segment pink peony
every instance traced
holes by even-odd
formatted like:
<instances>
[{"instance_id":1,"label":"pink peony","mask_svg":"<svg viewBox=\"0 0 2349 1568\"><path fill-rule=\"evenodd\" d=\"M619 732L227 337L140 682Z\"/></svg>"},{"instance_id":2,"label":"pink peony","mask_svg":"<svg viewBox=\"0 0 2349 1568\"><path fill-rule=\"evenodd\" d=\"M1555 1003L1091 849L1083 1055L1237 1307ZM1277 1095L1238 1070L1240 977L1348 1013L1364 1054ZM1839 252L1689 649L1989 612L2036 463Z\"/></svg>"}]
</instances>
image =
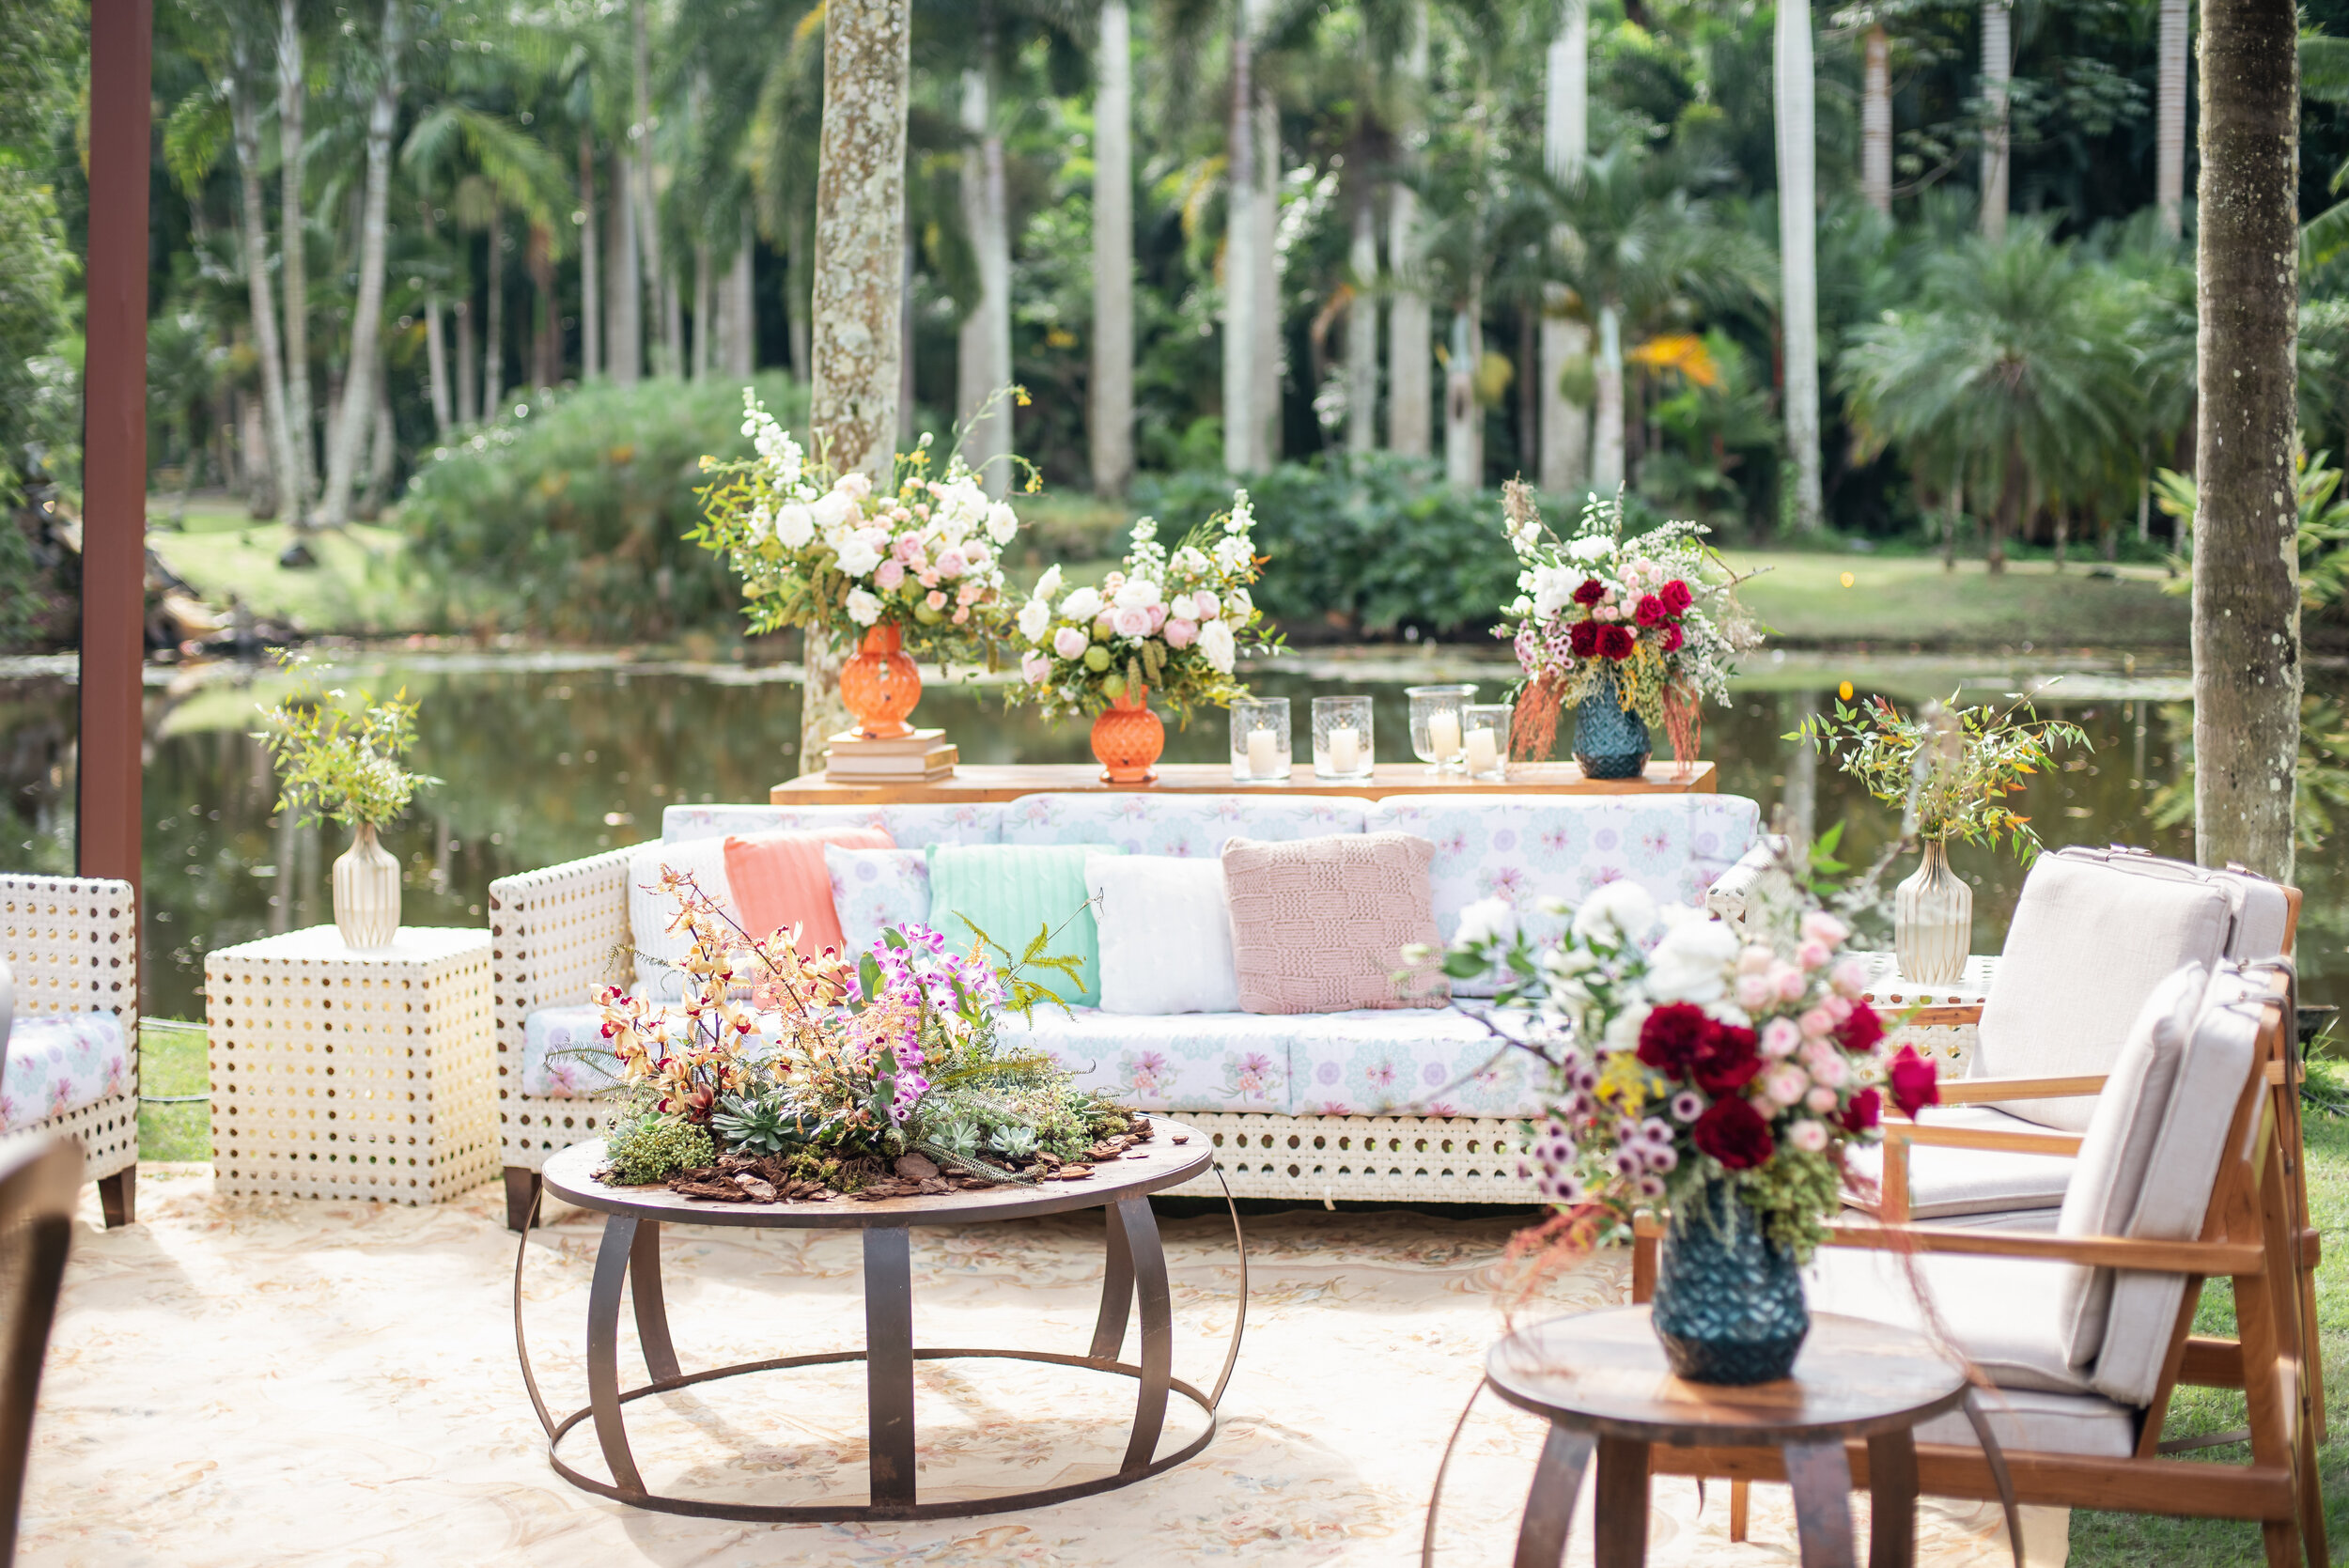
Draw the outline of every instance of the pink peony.
<instances>
[{"instance_id":1,"label":"pink peony","mask_svg":"<svg viewBox=\"0 0 2349 1568\"><path fill-rule=\"evenodd\" d=\"M1837 1021L1824 1007L1814 1007L1802 1014L1797 1021L1803 1034L1813 1039L1824 1039L1832 1033Z\"/></svg>"},{"instance_id":2,"label":"pink peony","mask_svg":"<svg viewBox=\"0 0 2349 1568\"><path fill-rule=\"evenodd\" d=\"M1087 649L1089 640L1083 631L1074 627L1063 627L1056 632L1052 645L1055 652L1062 659L1074 660L1081 658Z\"/></svg>"},{"instance_id":3,"label":"pink peony","mask_svg":"<svg viewBox=\"0 0 2349 1568\"><path fill-rule=\"evenodd\" d=\"M1161 604L1154 604L1147 607L1145 613L1149 619L1149 628L1152 632L1158 632L1168 618L1167 607Z\"/></svg>"},{"instance_id":4,"label":"pink peony","mask_svg":"<svg viewBox=\"0 0 2349 1568\"><path fill-rule=\"evenodd\" d=\"M1855 999L1865 993L1867 978L1867 964L1856 957L1846 957L1835 965L1830 973L1830 984L1838 995Z\"/></svg>"},{"instance_id":5,"label":"pink peony","mask_svg":"<svg viewBox=\"0 0 2349 1568\"><path fill-rule=\"evenodd\" d=\"M1806 913L1801 920L1801 935L1807 939L1819 941L1830 947L1840 946L1850 935L1849 927L1833 914L1824 910L1814 909Z\"/></svg>"},{"instance_id":6,"label":"pink peony","mask_svg":"<svg viewBox=\"0 0 2349 1568\"><path fill-rule=\"evenodd\" d=\"M1770 972L1779 999L1790 1002L1799 1001L1804 996L1808 984L1806 976L1796 967L1782 962L1775 962Z\"/></svg>"},{"instance_id":7,"label":"pink peony","mask_svg":"<svg viewBox=\"0 0 2349 1568\"><path fill-rule=\"evenodd\" d=\"M939 573L934 569L921 569L917 574L916 580L925 589L936 589L940 585L941 580Z\"/></svg>"},{"instance_id":8,"label":"pink peony","mask_svg":"<svg viewBox=\"0 0 2349 1568\"><path fill-rule=\"evenodd\" d=\"M1831 950L1824 943L1813 939L1802 942L1797 948L1795 961L1804 971L1812 971L1823 968L1830 961Z\"/></svg>"},{"instance_id":9,"label":"pink peony","mask_svg":"<svg viewBox=\"0 0 2349 1568\"><path fill-rule=\"evenodd\" d=\"M1021 672L1024 679L1031 684L1042 684L1050 673L1051 660L1041 653L1032 651L1022 656Z\"/></svg>"},{"instance_id":10,"label":"pink peony","mask_svg":"<svg viewBox=\"0 0 2349 1568\"><path fill-rule=\"evenodd\" d=\"M962 576L968 569L968 561L958 549L949 548L939 556L936 563L937 569L941 577L951 579Z\"/></svg>"},{"instance_id":11,"label":"pink peony","mask_svg":"<svg viewBox=\"0 0 2349 1568\"><path fill-rule=\"evenodd\" d=\"M1766 975L1752 973L1740 973L1736 978L1735 994L1738 1005L1750 1013L1762 1009L1773 999L1775 992Z\"/></svg>"},{"instance_id":12,"label":"pink peony","mask_svg":"<svg viewBox=\"0 0 2349 1568\"><path fill-rule=\"evenodd\" d=\"M875 583L885 591L894 590L901 585L907 575L905 567L901 562L894 559L883 562L875 573Z\"/></svg>"},{"instance_id":13,"label":"pink peony","mask_svg":"<svg viewBox=\"0 0 2349 1568\"><path fill-rule=\"evenodd\" d=\"M1112 630L1117 636L1130 639L1147 636L1152 629L1148 611L1141 608L1126 608L1114 611L1111 616Z\"/></svg>"},{"instance_id":14,"label":"pink peony","mask_svg":"<svg viewBox=\"0 0 2349 1568\"><path fill-rule=\"evenodd\" d=\"M1179 650L1190 646L1195 641L1198 629L1194 623L1187 619L1176 618L1169 620L1163 629L1163 636L1170 647Z\"/></svg>"},{"instance_id":15,"label":"pink peony","mask_svg":"<svg viewBox=\"0 0 2349 1568\"><path fill-rule=\"evenodd\" d=\"M1202 589L1194 592L1191 598L1196 619L1203 620L1217 618L1221 608L1217 596L1211 591Z\"/></svg>"}]
</instances>

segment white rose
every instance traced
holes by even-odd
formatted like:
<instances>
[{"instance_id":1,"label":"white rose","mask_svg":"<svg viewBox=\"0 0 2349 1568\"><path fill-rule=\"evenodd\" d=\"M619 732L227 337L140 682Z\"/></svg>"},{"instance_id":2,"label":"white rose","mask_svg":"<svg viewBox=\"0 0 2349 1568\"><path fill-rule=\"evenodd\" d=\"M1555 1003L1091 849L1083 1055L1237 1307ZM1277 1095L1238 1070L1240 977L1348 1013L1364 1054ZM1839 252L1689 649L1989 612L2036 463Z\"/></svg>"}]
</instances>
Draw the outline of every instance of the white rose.
<instances>
[{"instance_id":1,"label":"white rose","mask_svg":"<svg viewBox=\"0 0 2349 1568\"><path fill-rule=\"evenodd\" d=\"M1031 644L1038 643L1051 624L1051 607L1048 600L1039 598L1030 598L1018 613L1017 624L1022 638Z\"/></svg>"},{"instance_id":2,"label":"white rose","mask_svg":"<svg viewBox=\"0 0 2349 1568\"><path fill-rule=\"evenodd\" d=\"M1461 908L1454 941L1455 945L1465 945L1497 939L1505 941L1514 934L1517 924L1517 914L1506 899L1495 896L1473 901Z\"/></svg>"},{"instance_id":3,"label":"white rose","mask_svg":"<svg viewBox=\"0 0 2349 1568\"><path fill-rule=\"evenodd\" d=\"M862 589L854 589L848 595L845 603L850 618L859 626L869 627L877 622L882 608L881 601L875 596Z\"/></svg>"},{"instance_id":4,"label":"white rose","mask_svg":"<svg viewBox=\"0 0 2349 1568\"><path fill-rule=\"evenodd\" d=\"M1650 956L1644 989L1656 1001L1681 1001L1702 1005L1719 1001L1728 993L1739 948L1738 939L1721 923L1700 916L1675 919Z\"/></svg>"},{"instance_id":5,"label":"white rose","mask_svg":"<svg viewBox=\"0 0 2349 1568\"><path fill-rule=\"evenodd\" d=\"M1231 618L1245 622L1253 612L1252 597L1245 587L1234 587L1227 591L1223 598L1223 609Z\"/></svg>"},{"instance_id":6,"label":"white rose","mask_svg":"<svg viewBox=\"0 0 2349 1568\"><path fill-rule=\"evenodd\" d=\"M1102 606L1101 598L1097 591L1090 587L1080 587L1069 595L1062 606L1062 613L1067 619L1080 623L1088 623L1100 613Z\"/></svg>"},{"instance_id":7,"label":"white rose","mask_svg":"<svg viewBox=\"0 0 2349 1568\"><path fill-rule=\"evenodd\" d=\"M862 577L879 567L882 559L886 535L878 535L874 530L856 530L848 535L838 547L838 567L846 576Z\"/></svg>"},{"instance_id":8,"label":"white rose","mask_svg":"<svg viewBox=\"0 0 2349 1568\"><path fill-rule=\"evenodd\" d=\"M1200 629L1197 645L1212 666L1220 673L1230 674L1234 666L1236 656L1236 641L1228 626L1221 620L1205 623Z\"/></svg>"},{"instance_id":9,"label":"white rose","mask_svg":"<svg viewBox=\"0 0 2349 1568\"><path fill-rule=\"evenodd\" d=\"M775 536L787 549L795 551L802 549L814 538L816 525L812 508L793 501L785 505L777 512L775 521Z\"/></svg>"},{"instance_id":10,"label":"white rose","mask_svg":"<svg viewBox=\"0 0 2349 1568\"><path fill-rule=\"evenodd\" d=\"M827 493L814 503L810 509L812 520L817 526L829 533L846 522L854 510L853 504L847 495L835 490Z\"/></svg>"},{"instance_id":11,"label":"white rose","mask_svg":"<svg viewBox=\"0 0 2349 1568\"><path fill-rule=\"evenodd\" d=\"M988 536L998 547L1009 545L1020 525L1014 510L1008 504L999 502L987 508L985 527Z\"/></svg>"},{"instance_id":12,"label":"white rose","mask_svg":"<svg viewBox=\"0 0 2349 1568\"><path fill-rule=\"evenodd\" d=\"M1036 583L1034 592L1035 598L1050 600L1058 596L1062 583L1062 568L1057 563L1045 571Z\"/></svg>"},{"instance_id":13,"label":"white rose","mask_svg":"<svg viewBox=\"0 0 2349 1568\"><path fill-rule=\"evenodd\" d=\"M1582 574L1562 567L1545 566L1536 568L1532 575L1533 613L1546 619L1555 616L1571 601L1574 591L1582 579Z\"/></svg>"},{"instance_id":14,"label":"white rose","mask_svg":"<svg viewBox=\"0 0 2349 1568\"><path fill-rule=\"evenodd\" d=\"M1603 884L1593 892L1577 909L1571 926L1573 936L1585 940L1601 940L1618 944L1643 937L1657 924L1657 912L1655 899L1639 884L1626 879Z\"/></svg>"},{"instance_id":15,"label":"white rose","mask_svg":"<svg viewBox=\"0 0 2349 1568\"><path fill-rule=\"evenodd\" d=\"M1114 606L1121 610L1146 610L1160 601L1160 590L1159 584L1145 578L1136 577L1128 580L1118 588L1113 600Z\"/></svg>"}]
</instances>

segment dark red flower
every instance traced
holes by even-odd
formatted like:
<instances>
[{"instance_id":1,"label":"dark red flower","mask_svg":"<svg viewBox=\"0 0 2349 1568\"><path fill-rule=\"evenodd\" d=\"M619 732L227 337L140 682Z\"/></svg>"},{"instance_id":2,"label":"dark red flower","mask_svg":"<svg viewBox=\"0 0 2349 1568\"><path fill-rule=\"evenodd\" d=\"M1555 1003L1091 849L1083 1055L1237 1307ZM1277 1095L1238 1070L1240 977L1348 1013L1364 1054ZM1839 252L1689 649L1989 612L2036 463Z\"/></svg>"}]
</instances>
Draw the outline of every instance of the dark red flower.
<instances>
[{"instance_id":1,"label":"dark red flower","mask_svg":"<svg viewBox=\"0 0 2349 1568\"><path fill-rule=\"evenodd\" d=\"M1766 1119L1741 1095L1715 1101L1697 1120L1690 1132L1696 1147L1730 1171L1747 1170L1767 1161L1775 1151L1774 1141Z\"/></svg>"},{"instance_id":2,"label":"dark red flower","mask_svg":"<svg viewBox=\"0 0 2349 1568\"><path fill-rule=\"evenodd\" d=\"M1673 579L1665 584L1659 596L1667 611L1675 617L1686 612L1692 602L1692 596L1684 580Z\"/></svg>"},{"instance_id":3,"label":"dark red flower","mask_svg":"<svg viewBox=\"0 0 2349 1568\"><path fill-rule=\"evenodd\" d=\"M1599 626L1597 650L1603 658L1619 661L1626 659L1631 655L1634 644L1634 634L1630 629L1619 623L1609 623Z\"/></svg>"},{"instance_id":4,"label":"dark red flower","mask_svg":"<svg viewBox=\"0 0 2349 1568\"><path fill-rule=\"evenodd\" d=\"M1712 1096L1730 1095L1752 1080L1762 1069L1763 1062L1757 1048L1756 1032L1750 1028L1715 1024L1693 1067L1695 1085Z\"/></svg>"},{"instance_id":5,"label":"dark red flower","mask_svg":"<svg viewBox=\"0 0 2349 1568\"><path fill-rule=\"evenodd\" d=\"M1875 1126L1880 1120L1882 1095L1876 1088L1869 1087L1859 1091L1851 1096L1840 1119L1842 1125L1847 1132L1859 1134Z\"/></svg>"},{"instance_id":6,"label":"dark red flower","mask_svg":"<svg viewBox=\"0 0 2349 1568\"><path fill-rule=\"evenodd\" d=\"M1654 1007L1641 1026L1637 1052L1641 1063L1685 1080L1709 1048L1716 1025L1698 1005L1677 1001Z\"/></svg>"},{"instance_id":7,"label":"dark red flower","mask_svg":"<svg viewBox=\"0 0 2349 1568\"><path fill-rule=\"evenodd\" d=\"M1579 658L1591 658L1597 648L1599 629L1598 623L1585 620L1574 623L1568 629L1569 647L1574 656Z\"/></svg>"},{"instance_id":8,"label":"dark red flower","mask_svg":"<svg viewBox=\"0 0 2349 1568\"><path fill-rule=\"evenodd\" d=\"M1855 1001L1849 1017L1833 1031L1838 1043L1846 1051L1862 1054L1873 1052L1885 1032L1880 1016L1866 1001Z\"/></svg>"},{"instance_id":9,"label":"dark red flower","mask_svg":"<svg viewBox=\"0 0 2349 1568\"><path fill-rule=\"evenodd\" d=\"M1586 579L1574 592L1572 597L1575 602L1587 606L1594 605L1599 602L1607 591L1604 583L1595 577Z\"/></svg>"},{"instance_id":10,"label":"dark red flower","mask_svg":"<svg viewBox=\"0 0 2349 1568\"><path fill-rule=\"evenodd\" d=\"M1889 1063L1888 1075L1891 1099L1902 1113L1913 1119L1920 1110L1939 1103L1937 1070L1934 1064L1918 1054L1913 1047L1904 1046Z\"/></svg>"},{"instance_id":11,"label":"dark red flower","mask_svg":"<svg viewBox=\"0 0 2349 1568\"><path fill-rule=\"evenodd\" d=\"M1684 635L1681 627L1676 624L1666 624L1660 633L1660 650L1669 653L1676 650L1683 644Z\"/></svg>"},{"instance_id":12,"label":"dark red flower","mask_svg":"<svg viewBox=\"0 0 2349 1568\"><path fill-rule=\"evenodd\" d=\"M1634 618L1640 626L1653 628L1665 622L1671 615L1663 600L1654 594L1641 597L1637 602L1634 612Z\"/></svg>"}]
</instances>

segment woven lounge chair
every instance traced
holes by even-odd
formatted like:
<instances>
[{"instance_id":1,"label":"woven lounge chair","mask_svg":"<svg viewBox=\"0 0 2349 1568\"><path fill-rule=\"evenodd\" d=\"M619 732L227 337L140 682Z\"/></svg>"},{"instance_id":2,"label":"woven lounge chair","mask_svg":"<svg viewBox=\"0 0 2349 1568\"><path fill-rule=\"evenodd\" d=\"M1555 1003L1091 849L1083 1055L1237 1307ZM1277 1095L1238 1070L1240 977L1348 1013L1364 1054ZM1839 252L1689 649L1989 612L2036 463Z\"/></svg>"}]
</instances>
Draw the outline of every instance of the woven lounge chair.
<instances>
[{"instance_id":1,"label":"woven lounge chair","mask_svg":"<svg viewBox=\"0 0 2349 1568\"><path fill-rule=\"evenodd\" d=\"M124 880L0 875L0 958L13 976L13 1017L0 1085L0 1114L8 1136L54 1135L77 1139L82 1148L86 1179L97 1180L108 1227L134 1222L137 1144L139 950L134 893Z\"/></svg>"}]
</instances>

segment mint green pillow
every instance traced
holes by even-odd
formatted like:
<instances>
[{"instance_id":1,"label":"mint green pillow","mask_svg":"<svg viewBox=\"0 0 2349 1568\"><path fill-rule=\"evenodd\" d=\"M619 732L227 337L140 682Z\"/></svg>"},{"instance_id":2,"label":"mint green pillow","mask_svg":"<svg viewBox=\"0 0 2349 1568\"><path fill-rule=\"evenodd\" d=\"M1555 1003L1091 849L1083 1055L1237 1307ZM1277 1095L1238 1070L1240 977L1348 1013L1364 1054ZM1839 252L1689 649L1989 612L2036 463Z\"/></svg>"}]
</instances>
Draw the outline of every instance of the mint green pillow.
<instances>
[{"instance_id":1,"label":"mint green pillow","mask_svg":"<svg viewBox=\"0 0 2349 1568\"><path fill-rule=\"evenodd\" d=\"M1073 1004L1098 1005L1100 986L1097 925L1089 903L1084 863L1089 854L1121 854L1119 847L1103 845L1014 846L999 845L933 845L927 851L931 900L929 925L946 936L949 946L960 952L973 939L963 915L1016 955L1024 953L1040 927L1058 933L1046 950L1050 955L1079 956L1083 979L1081 992L1069 996L1066 975L1041 969L1027 976Z\"/></svg>"}]
</instances>

